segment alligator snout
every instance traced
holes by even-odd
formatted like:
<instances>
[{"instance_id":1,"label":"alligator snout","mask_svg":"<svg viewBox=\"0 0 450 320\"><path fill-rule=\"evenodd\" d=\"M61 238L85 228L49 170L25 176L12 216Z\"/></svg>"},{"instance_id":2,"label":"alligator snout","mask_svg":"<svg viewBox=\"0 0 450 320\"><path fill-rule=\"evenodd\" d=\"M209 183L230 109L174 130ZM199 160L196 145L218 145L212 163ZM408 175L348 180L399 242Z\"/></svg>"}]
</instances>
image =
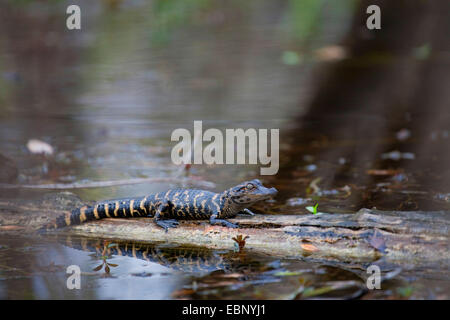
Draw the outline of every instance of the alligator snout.
<instances>
[{"instance_id":1,"label":"alligator snout","mask_svg":"<svg viewBox=\"0 0 450 320\"><path fill-rule=\"evenodd\" d=\"M269 189L268 193L272 195L273 195L277 194L278 190L275 188L273 187Z\"/></svg>"},{"instance_id":2,"label":"alligator snout","mask_svg":"<svg viewBox=\"0 0 450 320\"><path fill-rule=\"evenodd\" d=\"M266 195L269 197L276 195L278 192L278 190L277 189L272 187L273 188L265 188L264 193Z\"/></svg>"}]
</instances>

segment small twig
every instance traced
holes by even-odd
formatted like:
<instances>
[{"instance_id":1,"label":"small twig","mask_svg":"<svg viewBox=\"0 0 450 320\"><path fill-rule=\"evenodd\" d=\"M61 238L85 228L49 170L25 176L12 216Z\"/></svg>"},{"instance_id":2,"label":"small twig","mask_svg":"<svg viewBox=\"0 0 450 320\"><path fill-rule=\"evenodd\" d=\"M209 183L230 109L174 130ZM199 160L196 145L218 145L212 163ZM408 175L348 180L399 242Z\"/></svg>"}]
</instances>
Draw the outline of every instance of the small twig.
<instances>
[{"instance_id":1,"label":"small twig","mask_svg":"<svg viewBox=\"0 0 450 320\"><path fill-rule=\"evenodd\" d=\"M180 166L178 172L178 176L179 176L190 169L192 165L193 160L192 157L193 150L195 150L197 145L202 143L202 133L198 131L194 137L192 146L184 156L182 161L183 165Z\"/></svg>"},{"instance_id":2,"label":"small twig","mask_svg":"<svg viewBox=\"0 0 450 320\"><path fill-rule=\"evenodd\" d=\"M309 187L312 192L310 193L315 194L319 194L321 190L318 184L322 179L323 178L319 177L315 179L310 183Z\"/></svg>"}]
</instances>

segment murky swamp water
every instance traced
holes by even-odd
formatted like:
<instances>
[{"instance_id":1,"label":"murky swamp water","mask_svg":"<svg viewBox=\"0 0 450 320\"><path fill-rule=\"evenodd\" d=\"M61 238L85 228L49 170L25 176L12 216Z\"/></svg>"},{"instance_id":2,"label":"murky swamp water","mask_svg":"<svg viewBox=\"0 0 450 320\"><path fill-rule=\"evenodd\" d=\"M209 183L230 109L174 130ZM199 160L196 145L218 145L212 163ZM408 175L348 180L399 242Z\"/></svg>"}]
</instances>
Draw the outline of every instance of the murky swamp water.
<instances>
[{"instance_id":1,"label":"murky swamp water","mask_svg":"<svg viewBox=\"0 0 450 320\"><path fill-rule=\"evenodd\" d=\"M149 3L132 0L117 8L107 2L80 1L84 16L82 32L70 33L64 30L64 6L46 7L44 11L32 4L15 5L8 1L0 5L0 87L0 154L11 160L18 173L12 178L2 178L7 185L80 184L141 178L171 178L170 182L133 184L59 190L1 187L0 201L34 201L64 191L72 192L86 202L140 196L174 187L190 187L198 181L212 182L210 189L220 191L249 178L259 177L259 167L244 165L207 166L194 164L188 172L170 162L171 134L177 127L193 130L193 120L202 120L205 128L280 128L280 175L261 179L280 190L276 200L255 206L255 211L267 214L310 214L304 207L319 203L321 210L328 212L354 212L365 206L388 210L449 210L449 167L423 167L423 159L434 159L435 155L414 152L417 141L428 141L437 150L448 147L448 131L438 129L408 141L413 129L390 128L384 140L369 143L381 146L375 158L356 165L349 162L348 148L362 150L367 141L339 137L333 141L317 133L323 126L331 130L339 118L328 117L301 124L302 136L294 135L299 124L292 120L303 113L314 91L310 81L313 68L328 63L329 56L317 55L313 48L333 48L349 28L353 1L343 1L336 9L332 3L323 15L314 8L299 8L312 16L309 20L321 26L315 33L300 36L300 47L296 33L315 26L299 24L291 1L245 1L210 4L206 1L192 1L192 7L179 9L173 1ZM253 253L175 247L165 243L147 244L74 237L35 236L5 229L0 232L0 299L222 299L227 298L268 299L317 298L449 298L449 275L441 279L436 271L409 270L394 279L384 282L382 290L365 291L365 266L348 262L334 265L308 259L278 259ZM45 141L55 149L52 156L32 155L26 146L30 138ZM81 290L68 290L66 269L72 264L81 268ZM398 147L385 150L386 145Z\"/></svg>"}]
</instances>

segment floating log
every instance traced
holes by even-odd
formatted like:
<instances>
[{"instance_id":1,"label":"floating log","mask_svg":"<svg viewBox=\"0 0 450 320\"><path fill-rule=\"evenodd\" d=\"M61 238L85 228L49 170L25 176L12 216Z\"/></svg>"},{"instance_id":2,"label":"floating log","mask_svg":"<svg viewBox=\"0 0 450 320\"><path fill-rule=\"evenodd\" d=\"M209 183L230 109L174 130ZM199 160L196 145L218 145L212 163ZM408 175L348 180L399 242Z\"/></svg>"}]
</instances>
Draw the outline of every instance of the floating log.
<instances>
[{"instance_id":1,"label":"floating log","mask_svg":"<svg viewBox=\"0 0 450 320\"><path fill-rule=\"evenodd\" d=\"M195 245L215 249L234 249L237 243L231 238L241 235L250 237L246 240L245 249L278 257L306 257L344 262L370 262L384 257L386 262L395 264L424 265L448 268L450 260L449 241L449 214L445 212L386 212L375 210L363 209L355 214L340 214L324 213L317 215L294 216L290 215L258 215L251 217L238 217L229 221L240 224L240 229L234 229L210 225L204 221L182 221L178 228L170 229L167 233L162 229L154 225L150 218L130 219L108 219L69 228L64 231L72 234L103 238L151 242L165 242L180 245Z\"/></svg>"},{"instance_id":2,"label":"floating log","mask_svg":"<svg viewBox=\"0 0 450 320\"><path fill-rule=\"evenodd\" d=\"M236 243L232 238L239 235L248 236L244 249L277 257L283 257L316 259L340 262L361 263L369 263L381 258L388 263L416 266L425 266L435 269L444 268L448 270L450 263L449 236L450 212L443 211L429 212L395 211L391 212L367 209L362 209L354 214L343 214L325 213L302 215L271 215L239 216L229 221L240 224L240 228L234 229L218 226L212 226L206 221L181 221L179 228L171 228L167 233L153 223L152 218L116 219L105 219L52 231L61 233L107 239L148 242L164 242L176 245L194 245L208 248L232 250L236 247ZM80 205L81 201L74 196L67 193L56 198L57 206L54 197L34 204L30 203L15 204L0 201L0 231L4 232L12 230L16 227L34 231L60 214L67 212L67 208L72 208Z\"/></svg>"}]
</instances>

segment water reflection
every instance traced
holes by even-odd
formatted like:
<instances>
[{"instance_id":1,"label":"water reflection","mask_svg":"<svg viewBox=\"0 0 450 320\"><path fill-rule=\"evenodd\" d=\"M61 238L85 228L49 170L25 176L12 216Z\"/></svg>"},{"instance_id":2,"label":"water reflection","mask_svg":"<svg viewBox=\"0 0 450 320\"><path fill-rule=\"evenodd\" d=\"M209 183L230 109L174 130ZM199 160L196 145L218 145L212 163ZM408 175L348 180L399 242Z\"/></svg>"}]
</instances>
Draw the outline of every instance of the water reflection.
<instances>
[{"instance_id":1,"label":"water reflection","mask_svg":"<svg viewBox=\"0 0 450 320\"><path fill-rule=\"evenodd\" d=\"M367 276L365 267L346 263L324 263L317 261L279 259L244 251L211 250L195 247L181 247L160 243L142 243L57 235L47 236L43 238L13 237L2 235L0 239L0 299L307 299L324 298L343 299L366 298L444 298L449 287L449 282L432 273L423 278L406 271L398 272L382 267L383 280L382 290L368 291L365 285ZM81 270L81 289L68 290L67 285L67 266L78 265ZM105 272L104 261L111 265L109 272Z\"/></svg>"}]
</instances>

